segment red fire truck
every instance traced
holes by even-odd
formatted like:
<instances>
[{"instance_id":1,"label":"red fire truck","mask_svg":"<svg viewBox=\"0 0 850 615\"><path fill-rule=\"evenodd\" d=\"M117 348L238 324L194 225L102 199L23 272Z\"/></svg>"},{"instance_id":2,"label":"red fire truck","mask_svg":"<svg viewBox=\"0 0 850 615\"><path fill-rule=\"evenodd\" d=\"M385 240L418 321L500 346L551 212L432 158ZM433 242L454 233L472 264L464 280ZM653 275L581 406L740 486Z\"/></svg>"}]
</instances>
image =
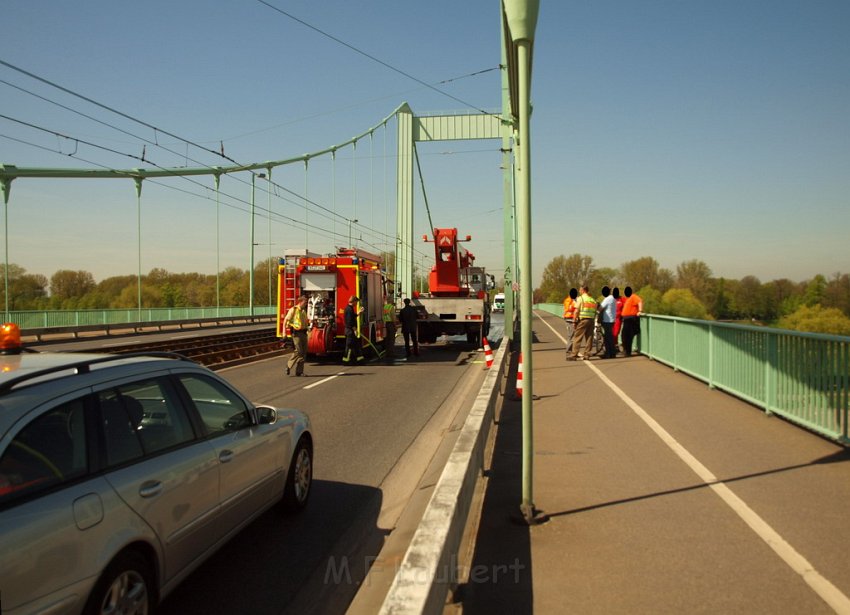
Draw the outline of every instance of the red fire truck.
<instances>
[{"instance_id":1,"label":"red fire truck","mask_svg":"<svg viewBox=\"0 0 850 615\"><path fill-rule=\"evenodd\" d=\"M307 353L323 355L344 349L345 337L343 314L351 296L356 294L364 311L359 320L359 334L366 352L371 348L375 352L384 339L384 329L382 311L387 291L387 281L382 257L356 248L339 248L336 254L319 255L305 251L289 250L278 264L277 337L290 337L290 332L283 330L284 317L300 295L308 297L307 313L310 324Z\"/></svg>"}]
</instances>

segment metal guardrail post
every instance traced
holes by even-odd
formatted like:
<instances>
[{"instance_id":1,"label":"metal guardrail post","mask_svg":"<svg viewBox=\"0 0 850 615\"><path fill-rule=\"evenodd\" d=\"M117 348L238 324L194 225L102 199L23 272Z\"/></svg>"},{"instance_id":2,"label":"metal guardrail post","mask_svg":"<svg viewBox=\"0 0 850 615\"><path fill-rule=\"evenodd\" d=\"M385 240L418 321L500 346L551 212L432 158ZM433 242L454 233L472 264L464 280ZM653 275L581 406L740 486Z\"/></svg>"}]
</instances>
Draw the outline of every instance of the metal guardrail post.
<instances>
[{"instance_id":1,"label":"metal guardrail post","mask_svg":"<svg viewBox=\"0 0 850 615\"><path fill-rule=\"evenodd\" d=\"M764 406L765 412L769 415L773 414L773 410L776 406L776 394L777 380L776 376L777 352L777 336L768 332L765 347L765 367L764 384L765 388L764 397Z\"/></svg>"},{"instance_id":2,"label":"metal guardrail post","mask_svg":"<svg viewBox=\"0 0 850 615\"><path fill-rule=\"evenodd\" d=\"M710 322L708 325L708 385L711 389L715 388L714 376L715 366L715 362L714 358L715 354L715 340L714 327Z\"/></svg>"}]
</instances>

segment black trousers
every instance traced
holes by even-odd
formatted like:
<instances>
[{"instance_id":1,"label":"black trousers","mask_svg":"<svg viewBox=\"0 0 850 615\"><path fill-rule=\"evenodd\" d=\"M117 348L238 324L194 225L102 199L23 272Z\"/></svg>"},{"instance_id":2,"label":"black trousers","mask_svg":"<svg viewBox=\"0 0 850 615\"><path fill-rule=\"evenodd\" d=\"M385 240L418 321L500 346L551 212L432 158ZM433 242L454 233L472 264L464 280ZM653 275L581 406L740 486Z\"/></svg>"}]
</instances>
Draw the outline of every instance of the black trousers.
<instances>
[{"instance_id":1,"label":"black trousers","mask_svg":"<svg viewBox=\"0 0 850 615\"><path fill-rule=\"evenodd\" d=\"M419 355L418 346L418 335L416 329L409 329L403 328L402 332L403 334L405 345L406 355L410 357L411 351L410 346L412 340L413 350L413 355Z\"/></svg>"},{"instance_id":2,"label":"black trousers","mask_svg":"<svg viewBox=\"0 0 850 615\"><path fill-rule=\"evenodd\" d=\"M639 334L639 318L635 316L622 317L622 332L623 350L625 356L631 356L632 352L632 346L634 338Z\"/></svg>"},{"instance_id":3,"label":"black trousers","mask_svg":"<svg viewBox=\"0 0 850 615\"><path fill-rule=\"evenodd\" d=\"M616 346L613 334L613 329L614 323L602 321L603 335L605 352L604 356L608 358L614 358L616 355Z\"/></svg>"},{"instance_id":4,"label":"black trousers","mask_svg":"<svg viewBox=\"0 0 850 615\"><path fill-rule=\"evenodd\" d=\"M356 331L352 331L346 330L346 341L343 359L343 363L359 362L363 360L363 357L361 353L361 347L359 338Z\"/></svg>"}]
</instances>

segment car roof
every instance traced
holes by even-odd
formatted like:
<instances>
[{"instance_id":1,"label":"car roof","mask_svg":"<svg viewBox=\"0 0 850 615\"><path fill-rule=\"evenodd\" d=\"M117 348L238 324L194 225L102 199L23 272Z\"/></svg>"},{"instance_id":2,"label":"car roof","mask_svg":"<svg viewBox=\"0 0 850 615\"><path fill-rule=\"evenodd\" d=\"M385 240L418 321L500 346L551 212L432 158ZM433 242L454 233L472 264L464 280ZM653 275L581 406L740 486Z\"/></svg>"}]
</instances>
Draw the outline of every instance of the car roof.
<instances>
[{"instance_id":1,"label":"car roof","mask_svg":"<svg viewBox=\"0 0 850 615\"><path fill-rule=\"evenodd\" d=\"M0 435L6 432L13 423L34 407L56 397L118 377L138 373L144 364L157 363L157 367L170 367L174 366L202 368L195 363L176 354L160 353L123 355L111 354L79 353L25 352L20 354L0 355Z\"/></svg>"}]
</instances>

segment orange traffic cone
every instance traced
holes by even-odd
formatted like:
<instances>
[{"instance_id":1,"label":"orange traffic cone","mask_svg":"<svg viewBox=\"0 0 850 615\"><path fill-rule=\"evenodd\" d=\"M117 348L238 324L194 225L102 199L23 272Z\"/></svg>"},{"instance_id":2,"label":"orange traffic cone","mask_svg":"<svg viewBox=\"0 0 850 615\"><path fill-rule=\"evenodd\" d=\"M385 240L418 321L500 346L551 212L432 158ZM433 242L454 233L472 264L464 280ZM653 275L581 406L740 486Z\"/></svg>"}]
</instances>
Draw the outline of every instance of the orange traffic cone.
<instances>
[{"instance_id":1,"label":"orange traffic cone","mask_svg":"<svg viewBox=\"0 0 850 615\"><path fill-rule=\"evenodd\" d=\"M516 388L515 399L519 400L522 398L523 380L523 365L522 352L519 355L519 360L517 369Z\"/></svg>"},{"instance_id":2,"label":"orange traffic cone","mask_svg":"<svg viewBox=\"0 0 850 615\"><path fill-rule=\"evenodd\" d=\"M485 353L485 362L486 364L485 369L489 369L493 363L493 354L491 349L485 336L483 339L483 346Z\"/></svg>"}]
</instances>

